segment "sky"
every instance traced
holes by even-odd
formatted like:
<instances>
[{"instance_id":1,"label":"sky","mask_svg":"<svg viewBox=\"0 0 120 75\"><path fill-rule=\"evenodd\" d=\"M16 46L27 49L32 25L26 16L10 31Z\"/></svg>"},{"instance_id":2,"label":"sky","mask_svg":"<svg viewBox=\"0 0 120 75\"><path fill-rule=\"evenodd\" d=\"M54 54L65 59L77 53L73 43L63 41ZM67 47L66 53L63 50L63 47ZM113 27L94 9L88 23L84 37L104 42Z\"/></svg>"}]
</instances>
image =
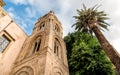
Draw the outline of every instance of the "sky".
<instances>
[{"instance_id":1,"label":"sky","mask_svg":"<svg viewBox=\"0 0 120 75\"><path fill-rule=\"evenodd\" d=\"M53 10L60 21L61 21L63 29L63 35L66 36L69 32L73 32L74 30L75 29L71 27L75 22L75 18L74 20L73 16L77 15L76 9L81 9L83 8L82 5L85 4L87 8L92 7L97 4L100 5L102 5L97 9L100 11L105 11L105 13L107 13L109 18L110 18L107 22L111 25L107 28L109 28L109 31L107 31L103 32L103 33L113 47L120 53L120 27L119 29L120 25L120 0L5 0L3 1L7 4L4 7L4 8L8 14L12 17L27 34L30 35L33 29L34 25L40 17L44 15L50 11L51 10Z\"/></svg>"}]
</instances>

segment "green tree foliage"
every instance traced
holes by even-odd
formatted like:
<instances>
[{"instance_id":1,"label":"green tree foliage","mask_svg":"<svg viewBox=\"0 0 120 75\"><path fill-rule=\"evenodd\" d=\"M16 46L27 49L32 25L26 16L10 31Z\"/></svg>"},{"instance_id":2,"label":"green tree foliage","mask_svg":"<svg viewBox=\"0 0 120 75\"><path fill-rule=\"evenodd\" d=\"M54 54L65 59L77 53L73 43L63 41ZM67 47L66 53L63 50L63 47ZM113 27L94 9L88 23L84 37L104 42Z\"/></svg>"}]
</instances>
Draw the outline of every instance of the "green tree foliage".
<instances>
[{"instance_id":1,"label":"green tree foliage","mask_svg":"<svg viewBox=\"0 0 120 75\"><path fill-rule=\"evenodd\" d=\"M94 31L94 33L102 47L107 55L110 59L111 61L114 65L115 66L118 73L120 75L120 64L119 66L120 62L120 58L115 49L114 48L105 37L100 30L104 30L103 31L105 30L103 29L108 30L108 28L109 24L105 21L110 18L107 17L107 15L104 11L100 11L96 8L100 7L96 5L94 7L90 8L86 8L85 4L84 6L83 4L83 9L79 10L77 10L78 15L76 16L74 16L76 22L75 22L73 26L75 27L75 30L82 32L88 33L92 34Z\"/></svg>"},{"instance_id":2,"label":"green tree foliage","mask_svg":"<svg viewBox=\"0 0 120 75\"><path fill-rule=\"evenodd\" d=\"M104 51L101 47L96 38L92 36L89 34L87 34L79 32L75 32L73 33L69 33L68 36L67 36L63 39L65 40L68 53L68 59L69 65L70 75L116 75L112 64L106 55Z\"/></svg>"}]
</instances>

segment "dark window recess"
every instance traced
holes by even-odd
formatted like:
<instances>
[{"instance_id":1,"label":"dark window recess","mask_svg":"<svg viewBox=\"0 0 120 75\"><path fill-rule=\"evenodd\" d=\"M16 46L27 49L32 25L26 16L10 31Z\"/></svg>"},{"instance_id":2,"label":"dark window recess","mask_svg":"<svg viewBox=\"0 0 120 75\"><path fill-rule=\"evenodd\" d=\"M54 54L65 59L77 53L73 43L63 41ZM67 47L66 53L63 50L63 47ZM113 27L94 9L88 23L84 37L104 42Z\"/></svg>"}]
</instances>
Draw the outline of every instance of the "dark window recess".
<instances>
[{"instance_id":1,"label":"dark window recess","mask_svg":"<svg viewBox=\"0 0 120 75\"><path fill-rule=\"evenodd\" d=\"M41 23L40 27L39 25L39 30L43 29L45 27L45 23L43 23L45 22Z\"/></svg>"},{"instance_id":2,"label":"dark window recess","mask_svg":"<svg viewBox=\"0 0 120 75\"><path fill-rule=\"evenodd\" d=\"M59 46L57 46L56 53L58 57L59 51L58 53L59 49Z\"/></svg>"},{"instance_id":3,"label":"dark window recess","mask_svg":"<svg viewBox=\"0 0 120 75\"><path fill-rule=\"evenodd\" d=\"M59 32L59 28L56 23L55 27L55 31L58 32Z\"/></svg>"},{"instance_id":4,"label":"dark window recess","mask_svg":"<svg viewBox=\"0 0 120 75\"><path fill-rule=\"evenodd\" d=\"M46 24L43 24L43 28L45 25Z\"/></svg>"},{"instance_id":5,"label":"dark window recess","mask_svg":"<svg viewBox=\"0 0 120 75\"><path fill-rule=\"evenodd\" d=\"M54 45L54 52L58 57L59 53L59 47L58 42L55 42Z\"/></svg>"},{"instance_id":6,"label":"dark window recess","mask_svg":"<svg viewBox=\"0 0 120 75\"><path fill-rule=\"evenodd\" d=\"M35 52L37 45L37 41L34 46L34 48L33 52Z\"/></svg>"},{"instance_id":7,"label":"dark window recess","mask_svg":"<svg viewBox=\"0 0 120 75\"><path fill-rule=\"evenodd\" d=\"M56 53L56 41L54 44L54 53Z\"/></svg>"},{"instance_id":8,"label":"dark window recess","mask_svg":"<svg viewBox=\"0 0 120 75\"><path fill-rule=\"evenodd\" d=\"M40 25L39 29L40 31L42 27Z\"/></svg>"},{"instance_id":9,"label":"dark window recess","mask_svg":"<svg viewBox=\"0 0 120 75\"><path fill-rule=\"evenodd\" d=\"M40 48L41 40L38 42L38 46L36 51L39 51Z\"/></svg>"},{"instance_id":10,"label":"dark window recess","mask_svg":"<svg viewBox=\"0 0 120 75\"><path fill-rule=\"evenodd\" d=\"M35 52L39 51L41 43L41 38L39 41L35 43L33 52Z\"/></svg>"}]
</instances>

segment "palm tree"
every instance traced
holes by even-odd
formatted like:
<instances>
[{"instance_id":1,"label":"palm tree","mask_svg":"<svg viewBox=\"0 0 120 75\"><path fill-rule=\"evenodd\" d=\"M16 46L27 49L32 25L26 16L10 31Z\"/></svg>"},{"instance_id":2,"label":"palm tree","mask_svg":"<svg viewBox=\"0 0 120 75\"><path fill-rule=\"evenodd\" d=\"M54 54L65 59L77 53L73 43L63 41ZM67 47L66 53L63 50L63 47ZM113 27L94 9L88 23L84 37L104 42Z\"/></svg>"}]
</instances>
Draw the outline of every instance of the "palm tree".
<instances>
[{"instance_id":1,"label":"palm tree","mask_svg":"<svg viewBox=\"0 0 120 75\"><path fill-rule=\"evenodd\" d=\"M95 5L94 7L90 8L87 9L85 5L83 5L83 9L79 10L77 10L78 14L78 16L74 16L75 20L76 18L76 23L72 25L76 27L74 28L78 31L89 33L91 33L92 35L93 31L98 40L101 45L110 59L114 65L116 69L119 74L120 75L120 57L118 53L116 51L107 40L104 36L100 30L103 30L104 32L104 29L108 30L108 28L106 28L110 25L107 23L106 24L106 20L110 18L105 17L108 15L103 12L105 11L99 11L96 9L100 6Z\"/></svg>"}]
</instances>

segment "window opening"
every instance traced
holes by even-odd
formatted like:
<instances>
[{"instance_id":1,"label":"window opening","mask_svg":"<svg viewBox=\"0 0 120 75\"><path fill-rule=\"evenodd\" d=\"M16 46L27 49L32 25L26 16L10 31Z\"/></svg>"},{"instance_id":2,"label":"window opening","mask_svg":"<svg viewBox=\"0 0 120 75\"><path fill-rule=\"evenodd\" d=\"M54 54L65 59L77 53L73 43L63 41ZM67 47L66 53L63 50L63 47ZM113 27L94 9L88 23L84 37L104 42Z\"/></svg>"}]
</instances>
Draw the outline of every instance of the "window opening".
<instances>
[{"instance_id":1,"label":"window opening","mask_svg":"<svg viewBox=\"0 0 120 75\"><path fill-rule=\"evenodd\" d=\"M59 46L57 46L56 53L58 57L59 51L58 53L59 49Z\"/></svg>"},{"instance_id":2,"label":"window opening","mask_svg":"<svg viewBox=\"0 0 120 75\"><path fill-rule=\"evenodd\" d=\"M54 53L56 53L56 41L54 44Z\"/></svg>"},{"instance_id":3,"label":"window opening","mask_svg":"<svg viewBox=\"0 0 120 75\"><path fill-rule=\"evenodd\" d=\"M43 24L43 28L45 25L46 24Z\"/></svg>"},{"instance_id":4,"label":"window opening","mask_svg":"<svg viewBox=\"0 0 120 75\"><path fill-rule=\"evenodd\" d=\"M39 41L35 42L34 48L33 52L35 52L39 51L41 43L41 38Z\"/></svg>"},{"instance_id":5,"label":"window opening","mask_svg":"<svg viewBox=\"0 0 120 75\"><path fill-rule=\"evenodd\" d=\"M0 50L2 53L4 49L10 44L10 40L4 35L3 34L0 38Z\"/></svg>"},{"instance_id":6,"label":"window opening","mask_svg":"<svg viewBox=\"0 0 120 75\"><path fill-rule=\"evenodd\" d=\"M33 52L35 52L37 45L37 41L34 46L34 48Z\"/></svg>"},{"instance_id":7,"label":"window opening","mask_svg":"<svg viewBox=\"0 0 120 75\"><path fill-rule=\"evenodd\" d=\"M43 29L45 25L45 22L42 22L40 25L39 30Z\"/></svg>"},{"instance_id":8,"label":"window opening","mask_svg":"<svg viewBox=\"0 0 120 75\"><path fill-rule=\"evenodd\" d=\"M59 28L56 23L55 27L55 31L58 32L59 32Z\"/></svg>"},{"instance_id":9,"label":"window opening","mask_svg":"<svg viewBox=\"0 0 120 75\"><path fill-rule=\"evenodd\" d=\"M35 51L39 51L41 42L41 39L38 43L37 50Z\"/></svg>"},{"instance_id":10,"label":"window opening","mask_svg":"<svg viewBox=\"0 0 120 75\"><path fill-rule=\"evenodd\" d=\"M59 45L58 41L55 41L54 46L54 52L58 57L59 55Z\"/></svg>"}]
</instances>

